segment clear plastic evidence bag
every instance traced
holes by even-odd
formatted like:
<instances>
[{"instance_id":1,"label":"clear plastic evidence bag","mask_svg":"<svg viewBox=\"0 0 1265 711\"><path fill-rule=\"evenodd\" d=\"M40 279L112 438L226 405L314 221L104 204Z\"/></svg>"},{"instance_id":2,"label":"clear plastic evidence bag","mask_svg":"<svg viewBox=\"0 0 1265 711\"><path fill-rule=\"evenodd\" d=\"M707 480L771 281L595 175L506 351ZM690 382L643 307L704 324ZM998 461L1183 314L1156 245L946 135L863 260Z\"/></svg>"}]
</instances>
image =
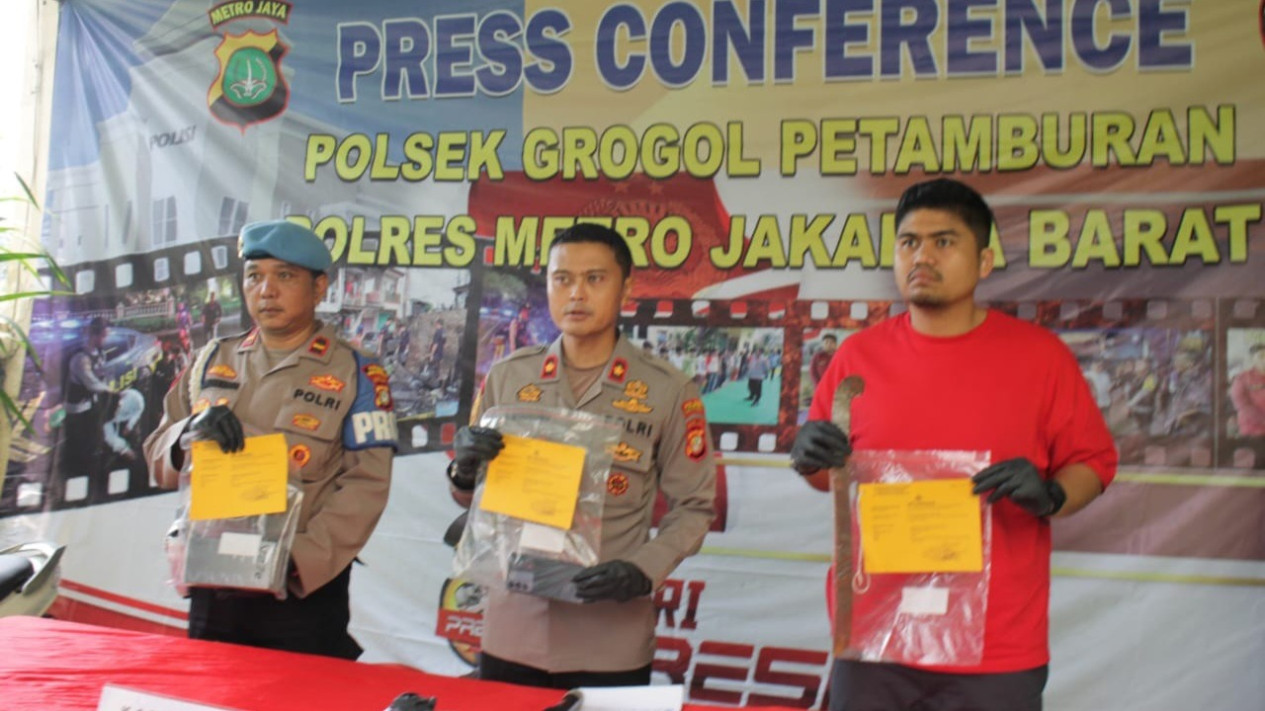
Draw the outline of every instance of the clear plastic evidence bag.
<instances>
[{"instance_id":1,"label":"clear plastic evidence bag","mask_svg":"<svg viewBox=\"0 0 1265 711\"><path fill-rule=\"evenodd\" d=\"M271 593L279 599L286 599L290 555L297 528L303 497L302 489L296 485L293 473L289 473L286 487L284 512L197 520L190 517L192 494L193 458L189 450L192 440L189 434L180 440L185 449L185 465L181 472L178 490L179 504L174 521L167 532L165 548L171 574L168 582L183 596L187 596L189 587L228 588Z\"/></svg>"},{"instance_id":2,"label":"clear plastic evidence bag","mask_svg":"<svg viewBox=\"0 0 1265 711\"><path fill-rule=\"evenodd\" d=\"M606 483L613 453L624 429L616 420L584 412L537 406L521 405L490 407L478 424L499 430L507 439L507 447L479 473L467 523L454 557L454 573L458 577L491 587L498 586L517 592L568 601L578 601L571 580L576 573L599 562Z\"/></svg>"},{"instance_id":3,"label":"clear plastic evidence bag","mask_svg":"<svg viewBox=\"0 0 1265 711\"><path fill-rule=\"evenodd\" d=\"M953 666L978 664L982 658L991 561L992 515L982 497L970 493L972 475L989 465L989 453L954 451L854 451L844 467L831 470L831 485L835 500L834 603L834 654L841 658L911 664Z\"/></svg>"}]
</instances>

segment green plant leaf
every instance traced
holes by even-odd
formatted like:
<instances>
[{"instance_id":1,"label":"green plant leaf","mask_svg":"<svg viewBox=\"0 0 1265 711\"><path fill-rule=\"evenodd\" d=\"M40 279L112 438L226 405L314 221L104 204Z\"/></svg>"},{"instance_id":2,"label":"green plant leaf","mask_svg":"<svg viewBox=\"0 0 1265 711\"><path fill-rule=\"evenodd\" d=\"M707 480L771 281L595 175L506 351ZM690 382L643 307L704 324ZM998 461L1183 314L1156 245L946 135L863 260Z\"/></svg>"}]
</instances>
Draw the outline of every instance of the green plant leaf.
<instances>
[{"instance_id":1,"label":"green plant leaf","mask_svg":"<svg viewBox=\"0 0 1265 711\"><path fill-rule=\"evenodd\" d=\"M0 247L0 262L5 262L19 260L41 259L52 260L47 254L36 252L14 252L10 251L6 248Z\"/></svg>"},{"instance_id":2,"label":"green plant leaf","mask_svg":"<svg viewBox=\"0 0 1265 711\"><path fill-rule=\"evenodd\" d=\"M32 260L42 260L46 262L49 270L58 282L70 287L70 281L51 255L46 252L12 252L0 248L0 262L17 261L23 269L37 279L41 276L36 266L32 264Z\"/></svg>"},{"instance_id":3,"label":"green plant leaf","mask_svg":"<svg viewBox=\"0 0 1265 711\"><path fill-rule=\"evenodd\" d=\"M33 360L37 370L43 376L43 363L33 345L30 341L27 334L16 321L6 316L0 315L0 321L7 325L7 329L11 332L16 340L20 342L22 348ZM0 348L0 357L7 357L11 354L3 352Z\"/></svg>"},{"instance_id":4,"label":"green plant leaf","mask_svg":"<svg viewBox=\"0 0 1265 711\"><path fill-rule=\"evenodd\" d=\"M15 262L36 279L42 279L38 266L40 262L46 264L49 272L59 284L70 287L71 282L51 254L25 238L22 230L4 223L0 228L0 235L16 244L0 245L0 264ZM43 365L22 326L9 317L0 315L5 328L21 345L22 351L31 356L39 373L43 377ZM31 428L31 423L23 414L17 402L0 387L0 407L9 417L10 422L19 421L27 428ZM66 295L73 295L73 291L54 289L41 289L0 295L0 302L10 302L22 299ZM0 202L25 201L39 211L39 205L30 187L19 173L13 173L25 196L10 196L0 197ZM22 242L31 245L22 247ZM5 355L17 355L11 352Z\"/></svg>"},{"instance_id":5,"label":"green plant leaf","mask_svg":"<svg viewBox=\"0 0 1265 711\"><path fill-rule=\"evenodd\" d=\"M25 429L34 429L32 424L24 415L21 409L15 401L0 387L0 406L9 415L11 424L15 419L22 424Z\"/></svg>"},{"instance_id":6,"label":"green plant leaf","mask_svg":"<svg viewBox=\"0 0 1265 711\"><path fill-rule=\"evenodd\" d=\"M15 171L14 175L24 192L27 200L34 206L36 210L40 209L39 203L34 196L33 193L28 185L21 175Z\"/></svg>"},{"instance_id":7,"label":"green plant leaf","mask_svg":"<svg viewBox=\"0 0 1265 711\"><path fill-rule=\"evenodd\" d=\"M12 301L24 298L38 298L52 296L71 295L75 292L58 290L54 291L42 290L40 291L35 291L19 292L0 295L0 302Z\"/></svg>"}]
</instances>

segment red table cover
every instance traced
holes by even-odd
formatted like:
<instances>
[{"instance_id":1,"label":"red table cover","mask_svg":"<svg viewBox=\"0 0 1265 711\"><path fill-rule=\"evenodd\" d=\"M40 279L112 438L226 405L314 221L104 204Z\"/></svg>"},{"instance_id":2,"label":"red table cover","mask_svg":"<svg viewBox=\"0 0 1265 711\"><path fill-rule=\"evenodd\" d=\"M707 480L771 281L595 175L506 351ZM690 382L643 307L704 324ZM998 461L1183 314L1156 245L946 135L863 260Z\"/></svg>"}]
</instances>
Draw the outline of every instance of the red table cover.
<instances>
[{"instance_id":1,"label":"red table cover","mask_svg":"<svg viewBox=\"0 0 1265 711\"><path fill-rule=\"evenodd\" d=\"M434 675L399 665L367 664L317 656L130 631L35 617L0 617L0 710L95 710L105 683L194 702L250 711L383 711L397 695L410 691L438 698L438 711L539 711L561 700L561 691ZM702 710L709 707L689 705L685 708Z\"/></svg>"}]
</instances>

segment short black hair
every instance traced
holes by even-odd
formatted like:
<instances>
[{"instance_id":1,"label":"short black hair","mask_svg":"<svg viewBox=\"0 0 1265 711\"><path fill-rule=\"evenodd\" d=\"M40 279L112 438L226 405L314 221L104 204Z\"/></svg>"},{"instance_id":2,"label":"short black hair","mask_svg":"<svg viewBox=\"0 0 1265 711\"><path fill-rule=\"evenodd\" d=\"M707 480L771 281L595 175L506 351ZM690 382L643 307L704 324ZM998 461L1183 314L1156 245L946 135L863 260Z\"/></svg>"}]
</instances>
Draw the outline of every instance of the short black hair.
<instances>
[{"instance_id":1,"label":"short black hair","mask_svg":"<svg viewBox=\"0 0 1265 711\"><path fill-rule=\"evenodd\" d=\"M98 316L91 319L87 326L87 332L91 335L103 335L107 330L108 326L108 322L103 316Z\"/></svg>"},{"instance_id":2,"label":"short black hair","mask_svg":"<svg viewBox=\"0 0 1265 711\"><path fill-rule=\"evenodd\" d=\"M556 235L550 246L550 250L560 245L571 243L599 243L607 245L613 251L615 259L621 270L623 279L627 279L631 275L632 263L632 256L631 251L622 235L610 228L599 224L591 223L577 223Z\"/></svg>"},{"instance_id":3,"label":"short black hair","mask_svg":"<svg viewBox=\"0 0 1265 711\"><path fill-rule=\"evenodd\" d=\"M821 336L821 340L829 339L837 343L837 338L834 334L830 333L826 333Z\"/></svg>"},{"instance_id":4,"label":"short black hair","mask_svg":"<svg viewBox=\"0 0 1265 711\"><path fill-rule=\"evenodd\" d=\"M900 197L895 214L895 221L898 226L909 213L921 209L933 209L946 211L954 214L962 220L974 234L979 253L988 247L995 218L994 213L980 194L965 183L947 178L939 178L914 184L906 189Z\"/></svg>"}]
</instances>

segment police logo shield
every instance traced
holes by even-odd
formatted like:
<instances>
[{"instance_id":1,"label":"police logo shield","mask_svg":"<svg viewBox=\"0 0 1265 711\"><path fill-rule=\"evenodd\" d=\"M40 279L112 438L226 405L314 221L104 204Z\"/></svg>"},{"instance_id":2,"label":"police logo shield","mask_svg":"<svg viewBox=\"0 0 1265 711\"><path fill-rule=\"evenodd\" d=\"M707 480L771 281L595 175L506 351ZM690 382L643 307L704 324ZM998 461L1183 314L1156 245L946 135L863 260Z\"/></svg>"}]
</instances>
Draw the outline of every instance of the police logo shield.
<instances>
[{"instance_id":1,"label":"police logo shield","mask_svg":"<svg viewBox=\"0 0 1265 711\"><path fill-rule=\"evenodd\" d=\"M207 101L212 114L224 123L235 125L244 130L248 125L269 120L282 113L288 104L288 88L281 71L281 60L289 48L280 41L277 31L273 30L263 35L250 31L240 35L226 34L215 52L219 65L219 74L209 89Z\"/></svg>"}]
</instances>

